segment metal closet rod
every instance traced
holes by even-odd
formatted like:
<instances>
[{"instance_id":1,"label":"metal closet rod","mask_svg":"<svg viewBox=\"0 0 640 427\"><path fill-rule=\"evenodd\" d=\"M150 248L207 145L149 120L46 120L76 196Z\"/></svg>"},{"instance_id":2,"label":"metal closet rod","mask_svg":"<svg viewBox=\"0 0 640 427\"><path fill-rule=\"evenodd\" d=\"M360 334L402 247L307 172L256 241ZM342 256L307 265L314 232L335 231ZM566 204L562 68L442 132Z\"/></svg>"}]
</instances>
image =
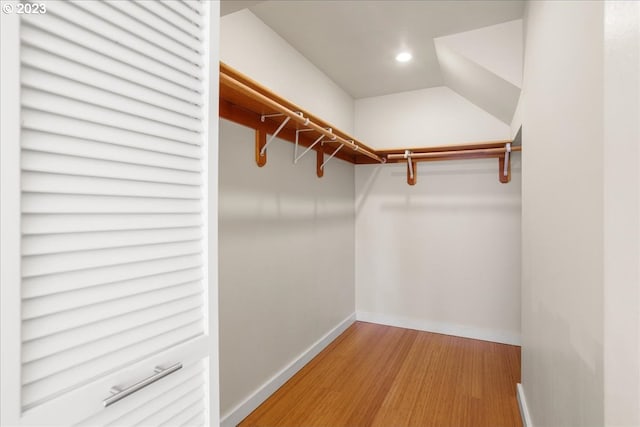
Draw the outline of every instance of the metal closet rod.
<instances>
[{"instance_id":1,"label":"metal closet rod","mask_svg":"<svg viewBox=\"0 0 640 427\"><path fill-rule=\"evenodd\" d=\"M411 160L430 159L437 159L443 157L449 158L458 156L462 157L470 155L488 156L504 154L507 150L506 146L497 148L473 149L463 150L432 152L423 153L415 152L410 153ZM386 156L388 160L404 160L407 158L405 154L390 154ZM521 151L522 146L512 146L510 151Z\"/></svg>"},{"instance_id":2,"label":"metal closet rod","mask_svg":"<svg viewBox=\"0 0 640 427\"><path fill-rule=\"evenodd\" d=\"M360 153L381 163L383 163L387 160L361 147L351 140L347 140L329 131L297 113L287 108L266 96L239 82L235 79L221 72L220 77L221 82L240 91L245 93L254 99L283 114L292 120L308 128L310 128L327 137L332 139L332 142L343 144Z\"/></svg>"}]
</instances>

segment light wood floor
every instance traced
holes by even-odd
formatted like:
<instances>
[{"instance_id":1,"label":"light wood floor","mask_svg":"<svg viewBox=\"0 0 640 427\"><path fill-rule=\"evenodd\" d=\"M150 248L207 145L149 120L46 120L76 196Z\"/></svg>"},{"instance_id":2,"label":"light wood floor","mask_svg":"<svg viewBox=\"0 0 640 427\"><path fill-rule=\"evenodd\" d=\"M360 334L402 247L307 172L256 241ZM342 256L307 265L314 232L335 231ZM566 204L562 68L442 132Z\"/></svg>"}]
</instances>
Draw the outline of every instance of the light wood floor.
<instances>
[{"instance_id":1,"label":"light wood floor","mask_svg":"<svg viewBox=\"0 0 640 427\"><path fill-rule=\"evenodd\" d=\"M241 427L358 427L369 426L392 427L484 427L517 427L522 426L516 396L516 385L520 380L520 347L359 322L356 322L242 422Z\"/></svg>"}]
</instances>

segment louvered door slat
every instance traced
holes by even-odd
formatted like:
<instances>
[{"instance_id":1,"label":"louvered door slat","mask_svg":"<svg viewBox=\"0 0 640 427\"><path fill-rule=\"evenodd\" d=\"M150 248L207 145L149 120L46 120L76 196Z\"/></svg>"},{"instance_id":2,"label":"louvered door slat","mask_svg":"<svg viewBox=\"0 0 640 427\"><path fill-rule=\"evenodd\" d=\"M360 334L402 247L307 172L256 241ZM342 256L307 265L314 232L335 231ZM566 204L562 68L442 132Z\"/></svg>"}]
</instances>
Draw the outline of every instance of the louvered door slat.
<instances>
[{"instance_id":1,"label":"louvered door slat","mask_svg":"<svg viewBox=\"0 0 640 427\"><path fill-rule=\"evenodd\" d=\"M165 410L174 404L179 403L182 399L187 398L194 394L201 399L203 390L203 383L194 378L174 388L172 394L180 397L177 399L172 399L168 396L163 396L148 402L144 405L113 423L108 426L129 425L156 426L159 424L153 422L154 418L159 414L161 417Z\"/></svg>"},{"instance_id":2,"label":"louvered door slat","mask_svg":"<svg viewBox=\"0 0 640 427\"><path fill-rule=\"evenodd\" d=\"M84 159L102 160L102 163L94 162L89 167L94 171L99 168L107 171L100 176L110 177L114 175L113 168L123 168L128 167L130 171L136 171L136 175L128 175L133 179L144 171L150 172L157 171L155 180L160 182L168 182L188 184L201 184L200 169L200 162L195 159L106 143L35 131L25 130L23 134L23 157L21 161L25 165L25 156L35 157L35 153L45 153L51 155L68 155L67 162L79 162ZM60 172L58 163L48 159L44 162L33 164L27 164L24 169L47 172ZM174 176L182 178L180 180L170 179ZM77 165L84 164L89 160L84 160L84 162ZM148 166L148 168L142 168L138 166ZM141 180L154 180L146 178ZM177 172L187 172L181 174Z\"/></svg>"},{"instance_id":3,"label":"louvered door slat","mask_svg":"<svg viewBox=\"0 0 640 427\"><path fill-rule=\"evenodd\" d=\"M198 133L144 118L140 118L124 113L67 97L57 96L51 93L33 89L24 86L21 94L23 107L36 110L65 116L89 122L152 136L156 136L175 141L190 144L199 144L200 140Z\"/></svg>"},{"instance_id":4,"label":"louvered door slat","mask_svg":"<svg viewBox=\"0 0 640 427\"><path fill-rule=\"evenodd\" d=\"M202 17L191 8L184 3L180 1L176 0L166 0L161 3L178 14L183 18L188 21L198 26L198 27L202 26Z\"/></svg>"},{"instance_id":5,"label":"louvered door slat","mask_svg":"<svg viewBox=\"0 0 640 427\"><path fill-rule=\"evenodd\" d=\"M156 47L167 51L191 64L195 64L198 75L201 73L201 67L203 63L202 57L195 51L175 41L161 32L151 27L144 25L140 25L134 16L127 15L103 2L92 2L73 0L72 3L76 6L90 12L94 15L120 28L133 34L143 40L152 44Z\"/></svg>"},{"instance_id":6,"label":"louvered door slat","mask_svg":"<svg viewBox=\"0 0 640 427\"><path fill-rule=\"evenodd\" d=\"M181 427L200 427L205 425L205 415L203 410L200 410L200 413L184 423L179 426Z\"/></svg>"},{"instance_id":7,"label":"louvered door slat","mask_svg":"<svg viewBox=\"0 0 640 427\"><path fill-rule=\"evenodd\" d=\"M198 393L202 396L204 385L201 377L196 376L192 376L175 385L170 389L172 394L166 394L147 401L134 410L130 411L117 419L111 422L106 426L114 426L128 425L132 426L141 424L149 426L156 425L148 421L153 415L163 410L174 402L188 396L192 393Z\"/></svg>"},{"instance_id":8,"label":"louvered door slat","mask_svg":"<svg viewBox=\"0 0 640 427\"><path fill-rule=\"evenodd\" d=\"M79 364L86 363L135 344L143 340L155 337L164 333L198 321L202 313L196 309L173 316L166 317L154 323L148 323L144 325L82 345L55 354L47 357L24 363L23 372L23 381L27 384L72 368Z\"/></svg>"},{"instance_id":9,"label":"louvered door slat","mask_svg":"<svg viewBox=\"0 0 640 427\"><path fill-rule=\"evenodd\" d=\"M84 60L82 64L75 61L81 59L72 53L80 48L56 51L56 55L32 46L25 45L21 51L21 63L25 66L75 81L106 90L113 93L126 96L132 99L147 103L187 117L202 119L202 110L195 105L177 98L175 93L167 94L160 92L130 81L130 76L117 74L118 68L122 72L127 70L118 65L115 71L111 68L100 70L91 67L99 64ZM85 2L92 5L94 2ZM115 65L119 64L114 61Z\"/></svg>"},{"instance_id":10,"label":"louvered door slat","mask_svg":"<svg viewBox=\"0 0 640 427\"><path fill-rule=\"evenodd\" d=\"M41 173L37 172L23 172L21 178L23 191L31 193L66 194L110 196L117 196L177 199L185 199L198 200L200 195L199 186L171 184L153 182L85 176Z\"/></svg>"},{"instance_id":11,"label":"louvered door slat","mask_svg":"<svg viewBox=\"0 0 640 427\"><path fill-rule=\"evenodd\" d=\"M160 426L187 409L191 406L200 402L204 399L204 389L203 384L197 384L196 386L177 399L175 399L170 402L160 410L151 416L142 420L138 423L133 425L142 427L145 426Z\"/></svg>"},{"instance_id":12,"label":"louvered door slat","mask_svg":"<svg viewBox=\"0 0 640 427\"><path fill-rule=\"evenodd\" d=\"M202 220L199 214L161 214L147 215L103 214L83 215L79 214L39 215L23 215L22 232L25 236L36 234L71 233L98 231L137 230L168 228L193 227L202 225Z\"/></svg>"},{"instance_id":13,"label":"louvered door slat","mask_svg":"<svg viewBox=\"0 0 640 427\"><path fill-rule=\"evenodd\" d=\"M156 16L161 18L161 20L179 30L180 32L192 37L194 39L201 40L202 36L201 29L198 25L183 18L162 2L158 2L153 0L141 0L136 2L136 4L146 9ZM186 40L187 44L193 44L193 41ZM118 0L110 2L113 3L118 3Z\"/></svg>"},{"instance_id":14,"label":"louvered door slat","mask_svg":"<svg viewBox=\"0 0 640 427\"><path fill-rule=\"evenodd\" d=\"M195 295L199 295L202 291L200 282L189 282L143 294L130 297L125 301L115 300L86 306L67 311L59 312L50 315L23 320L23 340L28 341L79 327L83 325L107 319L138 311L156 305L189 297Z\"/></svg>"},{"instance_id":15,"label":"louvered door slat","mask_svg":"<svg viewBox=\"0 0 640 427\"><path fill-rule=\"evenodd\" d=\"M170 38L184 46L199 53L202 53L200 43L197 43L199 33L196 31L196 37L182 29L177 28L172 22L172 17L170 13L165 13L164 17L152 11L154 5L151 4L146 7L140 1L136 2L125 2L118 0L107 0L105 3L115 9L124 13L138 21L142 24L155 29ZM160 13L164 12L162 9L155 9L160 11Z\"/></svg>"},{"instance_id":16,"label":"louvered door slat","mask_svg":"<svg viewBox=\"0 0 640 427\"><path fill-rule=\"evenodd\" d=\"M23 171L40 172L89 177L123 179L149 182L197 186L201 185L201 177L199 173L134 164L110 160L102 160L77 156L72 156L24 150L21 161Z\"/></svg>"},{"instance_id":17,"label":"louvered door slat","mask_svg":"<svg viewBox=\"0 0 640 427\"><path fill-rule=\"evenodd\" d=\"M102 303L169 287L200 280L203 273L197 268L191 268L166 273L101 285L77 289L65 292L53 292L49 294L44 294L37 297L25 298L23 304L23 319L35 318L94 304Z\"/></svg>"},{"instance_id":18,"label":"louvered door slat","mask_svg":"<svg viewBox=\"0 0 640 427\"><path fill-rule=\"evenodd\" d=\"M184 4L185 4L189 7L191 7L194 11L200 15L204 15L204 10L200 1L196 0L182 0Z\"/></svg>"},{"instance_id":19,"label":"louvered door slat","mask_svg":"<svg viewBox=\"0 0 640 427\"><path fill-rule=\"evenodd\" d=\"M99 339L124 332L142 325L159 321L165 318L196 309L200 310L202 305L202 298L198 294L173 300L121 315L107 318L105 320L96 322L65 331L24 342L22 359L24 363L39 359L56 354L70 348L74 348Z\"/></svg>"},{"instance_id":20,"label":"louvered door slat","mask_svg":"<svg viewBox=\"0 0 640 427\"><path fill-rule=\"evenodd\" d=\"M97 34L105 39L124 46L137 53L147 57L199 80L203 77L201 67L175 55L163 48L144 39L139 37L134 33L111 23L101 15L88 12L82 5L83 2L61 2L44 0L49 12L68 20L76 22L83 28Z\"/></svg>"},{"instance_id":21,"label":"louvered door slat","mask_svg":"<svg viewBox=\"0 0 640 427\"><path fill-rule=\"evenodd\" d=\"M193 399L193 402L189 404L189 406L181 408L174 416L158 425L160 427L167 427L180 426L188 422L198 416L202 413L202 399L203 397L201 392L202 397Z\"/></svg>"},{"instance_id":22,"label":"louvered door slat","mask_svg":"<svg viewBox=\"0 0 640 427\"><path fill-rule=\"evenodd\" d=\"M34 172L23 172L21 178L23 191L33 193L66 194L117 196L132 196L152 198L185 199L198 200L200 195L199 187L192 185L169 184L154 182L149 182L127 179L119 179L77 175L53 174Z\"/></svg>"},{"instance_id":23,"label":"louvered door slat","mask_svg":"<svg viewBox=\"0 0 640 427\"><path fill-rule=\"evenodd\" d=\"M138 198L131 197L97 196L37 193L24 193L22 200L22 209L24 213L51 214L82 213L90 214L95 213L146 213L150 214L161 213L198 213L202 210L199 200L185 199L151 198L152 197Z\"/></svg>"},{"instance_id":24,"label":"louvered door slat","mask_svg":"<svg viewBox=\"0 0 640 427\"><path fill-rule=\"evenodd\" d=\"M171 421L167 423L163 424L163 426L169 426L192 427L200 427L205 425L205 413L201 403L197 403L191 408L189 410L190 413L194 413L195 415L180 424L175 424ZM183 417L179 417L181 418L176 418L176 422L180 422Z\"/></svg>"},{"instance_id":25,"label":"louvered door slat","mask_svg":"<svg viewBox=\"0 0 640 427\"><path fill-rule=\"evenodd\" d=\"M200 253L190 255L164 258L127 264L125 269L118 265L92 269L67 272L27 278L23 279L23 298L32 298L44 295L101 285L107 285L122 281L168 273L174 271L200 266L202 262Z\"/></svg>"},{"instance_id":26,"label":"louvered door slat","mask_svg":"<svg viewBox=\"0 0 640 427\"><path fill-rule=\"evenodd\" d=\"M21 80L24 87L38 90L88 103L120 112L175 126L182 129L198 132L202 131L200 120L193 118L142 102L132 99L127 95L114 93L100 88L36 69L25 66L22 71Z\"/></svg>"},{"instance_id":27,"label":"louvered door slat","mask_svg":"<svg viewBox=\"0 0 640 427\"><path fill-rule=\"evenodd\" d=\"M170 140L161 136L159 137L130 131L109 126L68 117L63 115L24 108L22 112L23 129L26 129L50 133L56 135L74 137L128 147L194 159L200 159L201 149L197 146Z\"/></svg>"},{"instance_id":28,"label":"louvered door slat","mask_svg":"<svg viewBox=\"0 0 640 427\"><path fill-rule=\"evenodd\" d=\"M65 60L57 63L56 72L61 74L66 73L74 73L84 68L69 69L69 71L61 70L62 67L66 67L66 59L75 62L86 68L97 70L125 81L140 85L141 89L151 89L156 91L161 95L167 95L186 103L192 103L196 106L202 105L199 94L180 85L168 82L163 78L120 61L96 52L90 49L77 44L72 40L68 40L46 32L39 28L31 26L26 21L21 31L21 39L24 46L32 47ZM184 112L192 116L193 106ZM193 117L199 117L196 113Z\"/></svg>"},{"instance_id":29,"label":"louvered door slat","mask_svg":"<svg viewBox=\"0 0 640 427\"><path fill-rule=\"evenodd\" d=\"M91 250L68 253L61 253L42 255L27 256L23 258L22 268L24 278L71 271L99 268L109 266L121 265L136 262L201 253L202 247L200 241L193 240L191 241L141 246Z\"/></svg>"},{"instance_id":30,"label":"louvered door slat","mask_svg":"<svg viewBox=\"0 0 640 427\"><path fill-rule=\"evenodd\" d=\"M24 22L31 26L47 31L63 39L93 50L102 55L144 70L153 75L165 79L173 84L196 92L201 89L200 81L184 73L115 43L66 20L64 16L56 16L55 11L56 7L65 2L51 2L45 15L25 15Z\"/></svg>"},{"instance_id":31,"label":"louvered door slat","mask_svg":"<svg viewBox=\"0 0 640 427\"><path fill-rule=\"evenodd\" d=\"M22 255L40 255L75 251L125 247L196 240L202 236L202 230L198 227L186 227L172 228L164 227L159 229L116 231L48 234L23 237Z\"/></svg>"},{"instance_id":32,"label":"louvered door slat","mask_svg":"<svg viewBox=\"0 0 640 427\"><path fill-rule=\"evenodd\" d=\"M57 402L66 407L75 399L90 395L94 415L80 409L87 424L181 423L206 414L206 372L201 358L206 356L205 303L206 212L203 139L206 122L204 91L209 66L205 51L203 3L118 1L44 1L47 14L20 16L20 134L21 244L20 248L21 408L25 417L65 419L56 409ZM168 365L184 361L185 368L104 410L102 403L112 385L125 386L152 373L154 364Z\"/></svg>"}]
</instances>

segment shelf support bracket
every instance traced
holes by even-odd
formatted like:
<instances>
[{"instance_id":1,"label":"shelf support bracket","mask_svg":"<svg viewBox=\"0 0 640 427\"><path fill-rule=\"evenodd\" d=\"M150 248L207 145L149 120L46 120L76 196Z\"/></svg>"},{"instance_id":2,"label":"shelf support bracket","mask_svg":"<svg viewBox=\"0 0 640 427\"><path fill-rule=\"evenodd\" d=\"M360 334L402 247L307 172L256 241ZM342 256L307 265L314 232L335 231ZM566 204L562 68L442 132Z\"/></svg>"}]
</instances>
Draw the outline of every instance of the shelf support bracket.
<instances>
[{"instance_id":1,"label":"shelf support bracket","mask_svg":"<svg viewBox=\"0 0 640 427\"><path fill-rule=\"evenodd\" d=\"M412 186L416 184L417 179L416 174L417 164L412 158L412 154L410 150L405 150L404 157L407 161L407 184Z\"/></svg>"},{"instance_id":2,"label":"shelf support bracket","mask_svg":"<svg viewBox=\"0 0 640 427\"><path fill-rule=\"evenodd\" d=\"M343 148L344 144L341 144L321 165L320 167L323 171L327 163Z\"/></svg>"},{"instance_id":3,"label":"shelf support bracket","mask_svg":"<svg viewBox=\"0 0 640 427\"><path fill-rule=\"evenodd\" d=\"M323 176L323 170L324 154L324 150L321 146L316 152L316 173L318 178L324 177Z\"/></svg>"},{"instance_id":4,"label":"shelf support bracket","mask_svg":"<svg viewBox=\"0 0 640 427\"><path fill-rule=\"evenodd\" d=\"M267 157L266 153L263 155L260 154L262 149L266 146L266 134L263 130L255 129L255 157L256 163L258 167L263 167L267 161Z\"/></svg>"}]
</instances>

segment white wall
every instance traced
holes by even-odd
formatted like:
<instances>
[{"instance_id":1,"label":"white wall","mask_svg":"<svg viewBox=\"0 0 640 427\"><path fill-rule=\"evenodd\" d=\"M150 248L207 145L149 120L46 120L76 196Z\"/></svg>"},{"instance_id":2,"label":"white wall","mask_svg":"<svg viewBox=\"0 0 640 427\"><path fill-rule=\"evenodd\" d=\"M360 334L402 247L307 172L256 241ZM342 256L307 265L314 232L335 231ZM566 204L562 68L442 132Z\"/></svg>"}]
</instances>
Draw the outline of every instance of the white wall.
<instances>
[{"instance_id":1,"label":"white wall","mask_svg":"<svg viewBox=\"0 0 640 427\"><path fill-rule=\"evenodd\" d=\"M603 363L603 116L603 2L536 1L527 3L525 47L523 116L522 207L523 258L522 293L522 383L534 426L604 426Z\"/></svg>"},{"instance_id":2,"label":"white wall","mask_svg":"<svg viewBox=\"0 0 640 427\"><path fill-rule=\"evenodd\" d=\"M516 136L522 125L522 113L523 115L522 107L524 95L525 94L521 93L510 125L510 129L511 133L510 135L513 140Z\"/></svg>"},{"instance_id":3,"label":"white wall","mask_svg":"<svg viewBox=\"0 0 640 427\"><path fill-rule=\"evenodd\" d=\"M518 344L520 333L520 155L515 154L512 166L512 181L508 184L499 184L497 159L418 163L418 183L414 186L406 185L406 164L356 166L356 307L359 319L418 329L507 343Z\"/></svg>"},{"instance_id":4,"label":"white wall","mask_svg":"<svg viewBox=\"0 0 640 427\"><path fill-rule=\"evenodd\" d=\"M354 107L353 100L350 96L249 10L246 9L221 17L220 60L235 68L258 82L343 131L349 133L353 133Z\"/></svg>"},{"instance_id":5,"label":"white wall","mask_svg":"<svg viewBox=\"0 0 640 427\"><path fill-rule=\"evenodd\" d=\"M254 130L221 120L220 133L219 246L221 411L224 417L295 359L316 341L354 312L354 167L342 160L334 159L327 165L323 179L316 178L315 153L307 154L296 166L292 164L293 144L276 139L268 148L268 162L260 169L254 162Z\"/></svg>"},{"instance_id":6,"label":"white wall","mask_svg":"<svg viewBox=\"0 0 640 427\"><path fill-rule=\"evenodd\" d=\"M290 364L315 343L342 326L345 319L354 313L354 171L352 165L335 158L329 163L321 180L316 177L315 153L310 153L294 166L292 162L293 144L277 140L269 146L267 166L259 168L254 164L254 131L221 120L220 149L220 350L221 410L224 425L230 425L246 416L279 382L295 371ZM353 131L354 100L290 45L247 9L221 17L221 60L282 96L349 133Z\"/></svg>"},{"instance_id":7,"label":"white wall","mask_svg":"<svg viewBox=\"0 0 640 427\"><path fill-rule=\"evenodd\" d=\"M517 154L513 164L513 178L510 184L499 184L497 159L447 162L424 162L418 164L418 185L406 185L406 165L356 165L356 308L359 319L419 329L510 343L519 343L520 329L520 180ZM509 139L510 127L446 87L427 89L356 100L355 130L357 137L377 148L419 147Z\"/></svg>"},{"instance_id":8,"label":"white wall","mask_svg":"<svg viewBox=\"0 0 640 427\"><path fill-rule=\"evenodd\" d=\"M376 97L357 99L355 105L355 136L376 149L432 146L506 139L510 138L510 127L496 118L470 102L447 87L432 88Z\"/></svg>"},{"instance_id":9,"label":"white wall","mask_svg":"<svg viewBox=\"0 0 640 427\"><path fill-rule=\"evenodd\" d=\"M604 82L605 91L604 146L605 185L604 234L605 263L604 268L604 320L605 422L605 426L640 426L640 226L640 6L640 2L606 2L604 8L605 17L604 38L605 45Z\"/></svg>"}]
</instances>

